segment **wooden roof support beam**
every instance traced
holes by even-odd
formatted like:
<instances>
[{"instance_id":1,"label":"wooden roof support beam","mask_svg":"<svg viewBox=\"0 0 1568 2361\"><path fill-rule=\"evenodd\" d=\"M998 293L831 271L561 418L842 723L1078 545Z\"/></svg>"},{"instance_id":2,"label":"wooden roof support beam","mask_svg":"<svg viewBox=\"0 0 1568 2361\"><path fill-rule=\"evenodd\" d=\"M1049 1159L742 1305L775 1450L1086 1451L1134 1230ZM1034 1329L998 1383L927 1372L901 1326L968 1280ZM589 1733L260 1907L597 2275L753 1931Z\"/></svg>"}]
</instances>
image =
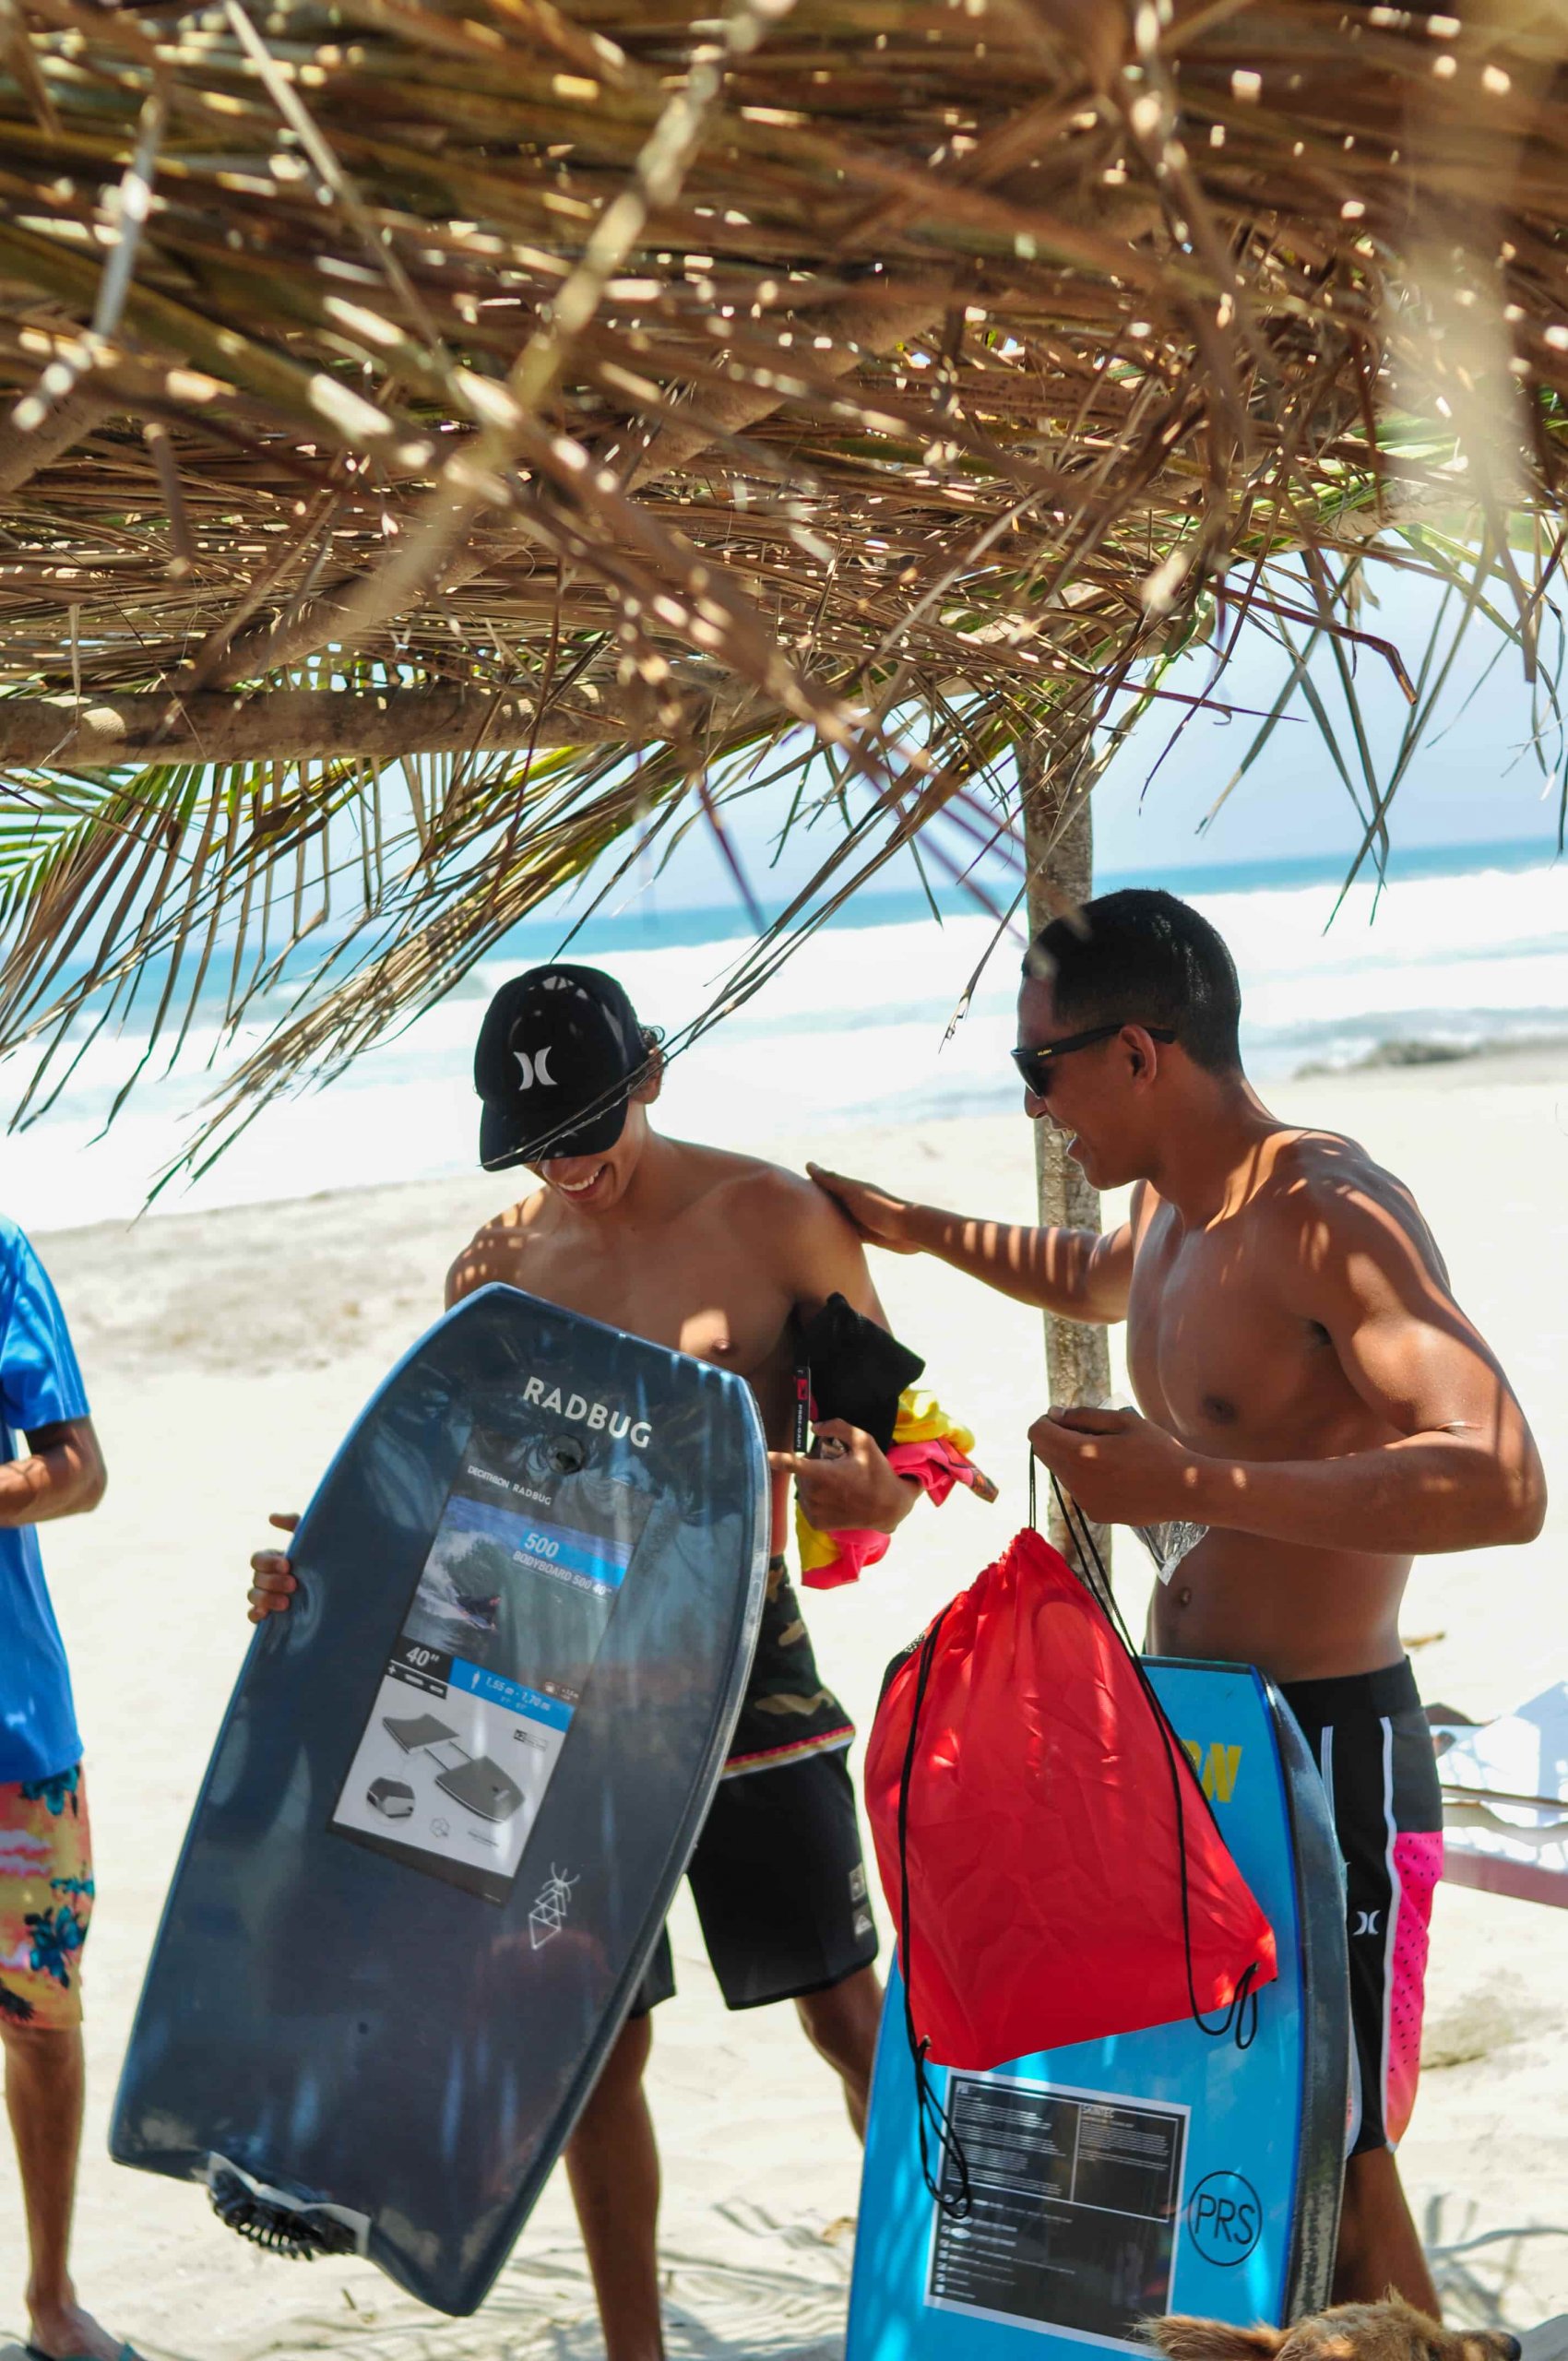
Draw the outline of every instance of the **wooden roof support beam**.
<instances>
[{"instance_id":1,"label":"wooden roof support beam","mask_svg":"<svg viewBox=\"0 0 1568 2361\"><path fill-rule=\"evenodd\" d=\"M72 448L107 416L113 405L96 386L86 384L75 386L47 410L37 424L26 429L16 425L17 404L0 413L0 495L10 493L27 483L39 470Z\"/></svg>"},{"instance_id":2,"label":"wooden roof support beam","mask_svg":"<svg viewBox=\"0 0 1568 2361\"><path fill-rule=\"evenodd\" d=\"M357 758L391 763L405 754L470 754L585 745L647 735L623 701L578 702L568 713L553 708L536 728L534 702L525 697L459 689L392 689L357 692L273 689L247 699L208 692L183 700L158 694L22 698L0 698L0 766L98 770L147 762L230 763Z\"/></svg>"}]
</instances>

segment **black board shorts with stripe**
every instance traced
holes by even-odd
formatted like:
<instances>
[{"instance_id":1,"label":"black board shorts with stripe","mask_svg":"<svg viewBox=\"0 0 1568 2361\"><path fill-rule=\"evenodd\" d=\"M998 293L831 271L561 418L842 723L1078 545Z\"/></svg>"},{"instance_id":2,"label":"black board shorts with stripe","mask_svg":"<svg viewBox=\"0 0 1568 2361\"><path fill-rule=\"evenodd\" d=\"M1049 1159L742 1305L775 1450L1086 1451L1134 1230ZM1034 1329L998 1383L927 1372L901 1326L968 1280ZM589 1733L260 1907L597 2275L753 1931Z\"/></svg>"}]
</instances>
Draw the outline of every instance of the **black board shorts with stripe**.
<instances>
[{"instance_id":1,"label":"black board shorts with stripe","mask_svg":"<svg viewBox=\"0 0 1568 2361\"><path fill-rule=\"evenodd\" d=\"M831 1987L874 1961L877 1950L853 1788L842 1748L721 1781L687 1871L710 1961L730 2010L748 2009ZM672 1995L676 1987L668 1929L662 1930L630 2014L639 2016Z\"/></svg>"},{"instance_id":2,"label":"black board shorts with stripe","mask_svg":"<svg viewBox=\"0 0 1568 2361\"><path fill-rule=\"evenodd\" d=\"M709 1958L730 2010L742 2010L828 1988L873 1962L878 1951L853 1788L844 1756L855 1731L839 1701L821 1681L808 1631L782 1556L771 1559L756 1649L727 1763L687 1870ZM668 1931L662 1930L630 2013L636 2018L673 1995L676 1985Z\"/></svg>"},{"instance_id":3,"label":"black board shorts with stripe","mask_svg":"<svg viewBox=\"0 0 1568 2361\"><path fill-rule=\"evenodd\" d=\"M1408 1658L1372 1673L1280 1685L1324 1781L1346 1873L1347 1929L1353 2038L1347 2155L1396 2145L1409 2120L1416 2093L1431 1902L1443 1865L1442 1797L1431 1736Z\"/></svg>"}]
</instances>

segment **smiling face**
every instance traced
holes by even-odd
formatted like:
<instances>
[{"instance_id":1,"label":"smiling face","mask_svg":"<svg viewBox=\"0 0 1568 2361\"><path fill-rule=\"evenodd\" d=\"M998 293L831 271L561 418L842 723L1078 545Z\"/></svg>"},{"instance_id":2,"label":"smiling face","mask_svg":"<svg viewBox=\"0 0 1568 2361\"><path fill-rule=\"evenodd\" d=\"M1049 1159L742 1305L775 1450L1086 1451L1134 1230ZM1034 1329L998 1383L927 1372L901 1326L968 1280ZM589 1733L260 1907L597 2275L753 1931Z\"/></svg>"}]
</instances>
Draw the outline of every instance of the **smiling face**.
<instances>
[{"instance_id":1,"label":"smiling face","mask_svg":"<svg viewBox=\"0 0 1568 2361\"><path fill-rule=\"evenodd\" d=\"M646 1108L657 1097L659 1078L657 1072L630 1094L622 1134L611 1147L581 1156L554 1157L527 1167L563 1203L586 1215L598 1217L624 1202L650 1135Z\"/></svg>"},{"instance_id":2,"label":"smiling face","mask_svg":"<svg viewBox=\"0 0 1568 2361\"><path fill-rule=\"evenodd\" d=\"M1025 1109L1032 1121L1048 1121L1067 1136L1067 1150L1097 1189L1113 1189L1148 1175L1150 1124L1157 1117L1151 1096L1158 1048L1138 1026L1126 1026L1116 1036L1069 1052L1050 1072L1049 1096L1042 1097L1026 1086ZM1027 978L1019 992L1017 1039L1022 1048L1042 1049L1082 1034L1095 1020L1081 1013L1063 1020L1055 1012L1049 982Z\"/></svg>"},{"instance_id":3,"label":"smiling face","mask_svg":"<svg viewBox=\"0 0 1568 2361\"><path fill-rule=\"evenodd\" d=\"M1099 1189L1155 1177L1175 1157L1199 1145L1215 1114L1214 1094L1246 1090L1240 1055L1241 990L1233 960L1220 936L1199 912L1160 889L1127 888L1098 896L1042 927L1028 948L1019 1004L1018 1042L1028 1049L1079 1042L1043 1072L1044 1096L1032 1089L1025 1103L1032 1118L1049 1117L1069 1138L1069 1152ZM1101 1027L1116 1028L1097 1041L1081 1039Z\"/></svg>"}]
</instances>

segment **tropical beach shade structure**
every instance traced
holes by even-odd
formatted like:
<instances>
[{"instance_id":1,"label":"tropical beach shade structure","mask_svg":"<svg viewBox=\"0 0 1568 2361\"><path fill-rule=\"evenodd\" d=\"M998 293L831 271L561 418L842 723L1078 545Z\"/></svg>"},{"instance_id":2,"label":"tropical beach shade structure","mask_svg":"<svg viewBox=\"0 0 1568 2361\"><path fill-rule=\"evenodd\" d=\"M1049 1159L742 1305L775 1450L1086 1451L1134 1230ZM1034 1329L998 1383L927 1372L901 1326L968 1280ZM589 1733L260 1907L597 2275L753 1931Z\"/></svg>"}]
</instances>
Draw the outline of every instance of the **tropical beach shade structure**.
<instances>
[{"instance_id":1,"label":"tropical beach shade structure","mask_svg":"<svg viewBox=\"0 0 1568 2361\"><path fill-rule=\"evenodd\" d=\"M1244 2041L1249 1997L1277 1977L1276 1937L1226 1848L1189 1759L1104 1608L1039 1533L1025 1528L1001 1559L948 1606L888 1680L867 1746L866 1793L881 1879L899 1937L912 2042L933 2064L981 2070L1044 2050L1196 2016Z\"/></svg>"},{"instance_id":2,"label":"tropical beach shade structure","mask_svg":"<svg viewBox=\"0 0 1568 2361\"><path fill-rule=\"evenodd\" d=\"M792 825L818 823L819 871L725 989L732 1005L814 918L917 838L942 872L1011 836L1020 744L1127 720L1153 695L1175 651L1207 635L1222 660L1241 613L1407 677L1356 610L1355 570L1372 546L1509 620L1532 667L1556 556L1568 360L1568 24L1560 12L1436 12L1310 0L734 0L725 12L604 0L223 0L205 8L27 0L0 47L0 1046L57 1038L79 1011L118 1012L153 963L152 1032L180 1027L218 958L232 1021L264 1008L290 946L315 932L334 955L241 1065L212 1124L223 1137L301 1073L326 1074L439 995L515 923L621 840L656 859L743 796L793 773ZM1384 841L1387 796L1362 796L1367 846Z\"/></svg>"}]
</instances>

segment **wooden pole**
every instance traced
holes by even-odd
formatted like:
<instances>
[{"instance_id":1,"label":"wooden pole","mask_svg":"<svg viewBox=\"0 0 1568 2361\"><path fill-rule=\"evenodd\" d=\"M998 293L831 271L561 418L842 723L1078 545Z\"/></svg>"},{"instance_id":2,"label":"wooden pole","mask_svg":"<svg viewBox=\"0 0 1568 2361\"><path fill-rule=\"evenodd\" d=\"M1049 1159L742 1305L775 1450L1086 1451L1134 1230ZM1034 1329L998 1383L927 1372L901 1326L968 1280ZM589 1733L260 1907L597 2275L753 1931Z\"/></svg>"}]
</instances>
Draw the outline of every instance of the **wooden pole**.
<instances>
[{"instance_id":1,"label":"wooden pole","mask_svg":"<svg viewBox=\"0 0 1568 2361\"><path fill-rule=\"evenodd\" d=\"M1028 910L1031 939L1057 914L1063 896L1075 906L1087 900L1094 890L1089 748L1085 739L1065 733L1056 743L1045 737L1018 753L1026 853L1028 868ZM1051 1406L1067 1406L1110 1400L1111 1378L1108 1331L1047 1312L1044 1321L1047 1367ZM1100 1230L1100 1197L1076 1163L1066 1156L1063 1135L1044 1117L1033 1126L1040 1224ZM1053 1498L1048 1503L1048 1534L1074 1564L1077 1558ZM1108 1571L1111 1563L1111 1529L1095 1525L1094 1537Z\"/></svg>"}]
</instances>

